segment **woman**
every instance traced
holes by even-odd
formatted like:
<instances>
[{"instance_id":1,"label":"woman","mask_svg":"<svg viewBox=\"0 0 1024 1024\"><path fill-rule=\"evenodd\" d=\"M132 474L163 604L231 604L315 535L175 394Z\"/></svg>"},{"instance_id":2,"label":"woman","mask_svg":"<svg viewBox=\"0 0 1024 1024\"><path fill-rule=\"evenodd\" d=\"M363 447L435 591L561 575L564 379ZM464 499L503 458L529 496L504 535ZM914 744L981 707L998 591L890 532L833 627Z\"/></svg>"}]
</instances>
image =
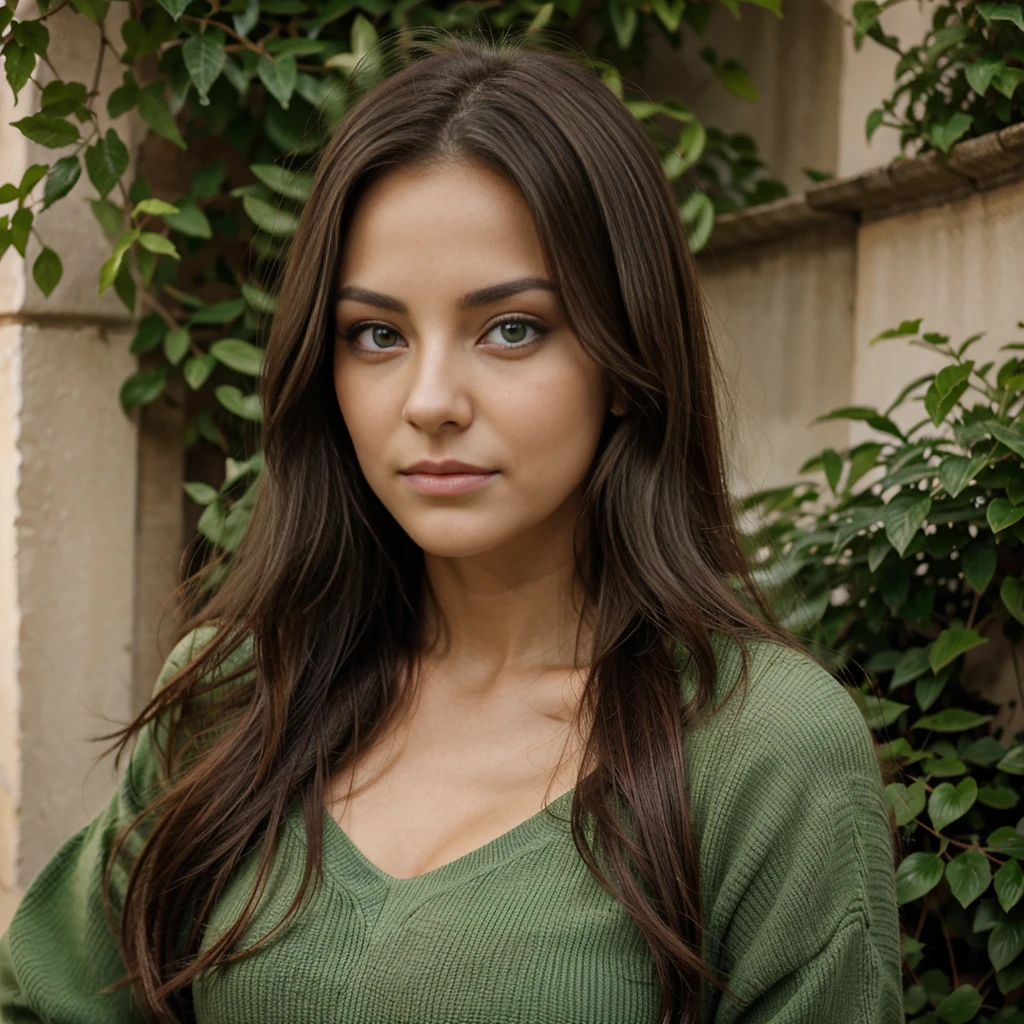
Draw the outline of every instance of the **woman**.
<instances>
[{"instance_id":1,"label":"woman","mask_svg":"<svg viewBox=\"0 0 1024 1024\"><path fill-rule=\"evenodd\" d=\"M324 153L286 267L261 384L265 468L252 518L231 573L205 606L196 598L147 708L119 737L138 737L124 781L107 810L57 852L27 892L0 949L0 1004L7 1020L265 1022L699 1022L762 1024L895 1024L903 1019L891 835L870 731L842 686L767 618L744 564L727 495L714 390L716 366L678 213L653 148L624 105L578 61L512 39L496 43L446 36L426 42L351 109Z\"/></svg>"}]
</instances>

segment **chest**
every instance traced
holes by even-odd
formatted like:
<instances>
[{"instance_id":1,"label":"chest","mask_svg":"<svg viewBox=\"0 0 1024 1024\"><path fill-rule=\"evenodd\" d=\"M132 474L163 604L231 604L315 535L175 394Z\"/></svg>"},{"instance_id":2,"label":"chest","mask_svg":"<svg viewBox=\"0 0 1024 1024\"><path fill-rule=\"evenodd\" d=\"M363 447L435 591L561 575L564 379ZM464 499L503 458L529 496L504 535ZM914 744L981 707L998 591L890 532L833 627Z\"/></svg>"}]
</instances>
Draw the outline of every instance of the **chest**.
<instances>
[{"instance_id":1,"label":"chest","mask_svg":"<svg viewBox=\"0 0 1024 1024\"><path fill-rule=\"evenodd\" d=\"M438 686L424 685L414 708L351 767L339 773L330 781L325 800L329 814L367 859L388 874L403 879L428 872L471 851L520 824L575 784L579 763L579 746L570 727L572 704L564 695L564 676L519 681L507 687L496 697L473 699Z\"/></svg>"},{"instance_id":2,"label":"chest","mask_svg":"<svg viewBox=\"0 0 1024 1024\"><path fill-rule=\"evenodd\" d=\"M643 1024L656 1021L659 991L643 938L620 906L599 887L577 855L568 833L537 831L519 847L496 850L496 858L475 858L415 879L389 881L361 862L329 827L325 828L325 881L300 917L265 948L195 983L195 1004L198 1024L259 1020L267 1024L299 1021L328 1024L470 1024L550 1021L562 1024ZM282 848L271 885L251 929L253 940L268 931L289 903L302 862L293 829L292 840ZM241 875L216 909L211 926L230 923L248 889Z\"/></svg>"}]
</instances>

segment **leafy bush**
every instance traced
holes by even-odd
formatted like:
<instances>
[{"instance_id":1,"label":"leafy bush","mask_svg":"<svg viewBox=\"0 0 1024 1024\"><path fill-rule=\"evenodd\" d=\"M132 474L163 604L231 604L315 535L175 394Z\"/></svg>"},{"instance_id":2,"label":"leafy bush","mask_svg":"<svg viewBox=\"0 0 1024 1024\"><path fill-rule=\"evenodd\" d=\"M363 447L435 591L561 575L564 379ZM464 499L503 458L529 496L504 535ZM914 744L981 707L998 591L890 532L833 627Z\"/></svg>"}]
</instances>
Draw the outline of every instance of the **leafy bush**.
<instances>
[{"instance_id":1,"label":"leafy bush","mask_svg":"<svg viewBox=\"0 0 1024 1024\"><path fill-rule=\"evenodd\" d=\"M884 31L883 13L901 0L861 0L853 6L856 46L867 36L899 55L896 71L897 86L892 96L869 114L866 128L868 139L882 125L898 129L902 147L916 153L932 149L946 153L962 138L979 136L1024 120L1024 25L1024 5L1020 2L978 2L974 0L929 1L934 10L930 29L923 40L904 49L898 39Z\"/></svg>"},{"instance_id":2,"label":"leafy bush","mask_svg":"<svg viewBox=\"0 0 1024 1024\"><path fill-rule=\"evenodd\" d=\"M879 336L873 343L901 339L940 358L944 365L910 383L886 410L848 406L818 418L863 422L879 436L842 450L825 449L800 468L824 474L822 486L808 480L751 494L740 507L757 521L744 537L757 564L757 576L780 616L846 685L877 735L888 782L886 795L902 839L897 885L904 926L905 1002L908 1019L926 1024L967 1022L1024 1024L1024 1013L1014 1009L1024 987L1024 819L1018 806L1024 789L1024 731L1006 738L991 722L1002 709L984 689L970 685L970 660L996 647L1015 673L1018 694L1024 695L1019 654L1024 627L1024 368L1024 342L1001 346L1012 354L998 367L968 357L980 334L958 344L912 320ZM911 401L923 403L925 416L904 431L892 420L893 410Z\"/></svg>"},{"instance_id":3,"label":"leafy bush","mask_svg":"<svg viewBox=\"0 0 1024 1024\"><path fill-rule=\"evenodd\" d=\"M112 286L126 309L142 317L130 349L140 357L140 370L123 383L119 397L126 412L169 397L181 386L188 399L187 445L214 446L225 460L222 482L186 484L188 496L203 507L198 530L214 548L231 553L244 531L262 462L252 439L262 418L254 387L269 321L277 308L272 289L311 184L308 166L365 81L355 68L372 70L379 57L378 34L428 25L456 31L481 29L497 37L510 30L548 32L583 46L609 88L624 100L657 145L695 250L707 244L716 210L766 198L755 182L761 168L751 144L707 131L685 104L671 97L656 101L626 93L623 72L644 62L649 35L660 32L677 49L684 31L703 34L714 9L724 7L738 17L740 0L596 0L491 0L487 1L389 0L141 0L121 27L120 40L105 25L110 0L73 0L74 17L97 42L97 62L115 60L123 67L122 84L107 98L106 113L115 123L132 110L165 145L188 151L191 181L179 194L155 197L143 176L125 182L130 154L116 126L100 131L95 95L84 83L55 79L42 87L33 73L39 61L50 67L48 18L69 4L38 0L39 16L15 18L12 7L0 4L0 43L8 85L16 98L30 84L41 89L39 110L12 122L30 140L66 155L28 168L19 182L0 185L0 204L17 204L14 213L0 216L0 256L11 245L25 258L30 234L40 241L32 275L42 292L49 296L62 278L62 257L42 236L36 215L66 197L84 171L97 193L90 206L113 247L98 276L99 293ZM744 100L756 97L749 75L734 61L713 58L721 85ZM157 78L142 86L135 73L143 61ZM744 0L780 14L777 0Z\"/></svg>"}]
</instances>

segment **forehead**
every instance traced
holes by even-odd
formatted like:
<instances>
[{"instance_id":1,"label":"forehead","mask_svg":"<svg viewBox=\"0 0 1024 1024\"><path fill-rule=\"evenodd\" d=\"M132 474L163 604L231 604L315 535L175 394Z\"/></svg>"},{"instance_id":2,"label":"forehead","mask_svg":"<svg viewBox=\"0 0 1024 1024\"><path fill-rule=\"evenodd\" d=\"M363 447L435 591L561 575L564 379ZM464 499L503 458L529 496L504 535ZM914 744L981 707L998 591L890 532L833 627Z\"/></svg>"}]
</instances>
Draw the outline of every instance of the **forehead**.
<instances>
[{"instance_id":1,"label":"forehead","mask_svg":"<svg viewBox=\"0 0 1024 1024\"><path fill-rule=\"evenodd\" d=\"M400 168L387 172L368 187L354 211L343 246L338 283L381 284L383 280L397 280L411 274L473 273L490 280L496 272L545 275L547 263L530 208L515 184L497 171L477 163L453 162L437 166Z\"/></svg>"}]
</instances>

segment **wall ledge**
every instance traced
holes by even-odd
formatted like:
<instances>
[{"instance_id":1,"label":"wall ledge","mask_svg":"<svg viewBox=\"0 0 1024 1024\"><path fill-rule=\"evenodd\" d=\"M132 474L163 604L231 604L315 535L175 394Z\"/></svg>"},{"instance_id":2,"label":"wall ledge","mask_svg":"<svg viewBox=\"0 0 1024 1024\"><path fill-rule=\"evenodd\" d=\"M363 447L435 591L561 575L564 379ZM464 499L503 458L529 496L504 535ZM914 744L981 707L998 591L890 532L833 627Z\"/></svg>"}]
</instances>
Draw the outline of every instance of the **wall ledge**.
<instances>
[{"instance_id":1,"label":"wall ledge","mask_svg":"<svg viewBox=\"0 0 1024 1024\"><path fill-rule=\"evenodd\" d=\"M827 181L809 188L805 193L718 217L708 252L713 256L729 249L767 243L784 237L824 229L840 229L865 221L874 220L962 198L975 192L990 190L1024 179L1024 122L956 145L947 158L934 151L922 156L898 160L849 178Z\"/></svg>"}]
</instances>

